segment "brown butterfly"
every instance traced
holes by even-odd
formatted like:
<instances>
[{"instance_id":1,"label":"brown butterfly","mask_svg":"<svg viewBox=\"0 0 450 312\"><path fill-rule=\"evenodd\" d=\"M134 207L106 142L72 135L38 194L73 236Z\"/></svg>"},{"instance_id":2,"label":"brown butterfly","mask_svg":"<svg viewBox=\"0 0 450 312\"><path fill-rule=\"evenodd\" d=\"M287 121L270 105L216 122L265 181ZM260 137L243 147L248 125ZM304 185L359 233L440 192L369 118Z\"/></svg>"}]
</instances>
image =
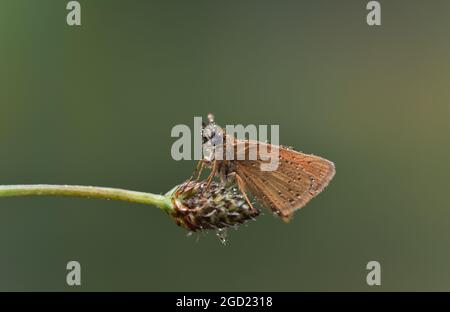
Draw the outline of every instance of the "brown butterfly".
<instances>
[{"instance_id":1,"label":"brown butterfly","mask_svg":"<svg viewBox=\"0 0 450 312\"><path fill-rule=\"evenodd\" d=\"M203 167L212 168L208 179L210 183L214 176L219 176L224 183L235 183L247 200L249 205L254 209L245 192L250 192L261 205L271 210L285 221L289 221L295 211L303 207L326 187L335 174L335 166L332 162L318 156L305 154L282 146L273 145L257 141L243 140L238 140L226 134L219 126L214 123L214 116L208 114L209 124L203 124L202 133L204 157L198 164L197 169L199 179ZM267 157L263 157L261 151L276 152L279 158L278 166L275 170L263 171L260 166L267 162ZM235 154L231 161L229 157L216 157L223 154L230 150ZM256 157L249 157L254 150ZM221 147L220 155L216 152Z\"/></svg>"}]
</instances>

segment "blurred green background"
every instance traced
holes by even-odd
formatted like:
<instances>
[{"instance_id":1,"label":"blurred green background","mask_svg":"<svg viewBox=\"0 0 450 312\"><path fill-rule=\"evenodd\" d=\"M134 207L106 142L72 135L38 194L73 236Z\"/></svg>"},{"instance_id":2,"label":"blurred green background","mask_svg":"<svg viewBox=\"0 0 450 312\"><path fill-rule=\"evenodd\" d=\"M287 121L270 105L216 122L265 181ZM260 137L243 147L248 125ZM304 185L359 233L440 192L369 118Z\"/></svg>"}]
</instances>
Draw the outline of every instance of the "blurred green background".
<instances>
[{"instance_id":1,"label":"blurred green background","mask_svg":"<svg viewBox=\"0 0 450 312\"><path fill-rule=\"evenodd\" d=\"M0 184L39 183L98 185L162 193L189 177L194 167L194 161L175 162L170 155L170 129L177 124L193 125L193 117L213 112L220 124L280 124L281 143L328 158L336 163L338 173L326 191L300 211L288 226L268 213L247 226L230 232L228 246L222 246L213 233L189 237L158 209L127 203L65 198L16 198L0 199L0 290L171 291L305 291L450 290L450 204L449 193L450 41L450 1L382 1L382 27L369 27L366 23L366 1L142 1L82 0L82 27L69 27L66 23L66 0L0 0ZM66 286L66 262L77 259L82 266L82 287ZM366 283L366 263L372 259L381 262L382 287L369 287Z\"/></svg>"}]
</instances>

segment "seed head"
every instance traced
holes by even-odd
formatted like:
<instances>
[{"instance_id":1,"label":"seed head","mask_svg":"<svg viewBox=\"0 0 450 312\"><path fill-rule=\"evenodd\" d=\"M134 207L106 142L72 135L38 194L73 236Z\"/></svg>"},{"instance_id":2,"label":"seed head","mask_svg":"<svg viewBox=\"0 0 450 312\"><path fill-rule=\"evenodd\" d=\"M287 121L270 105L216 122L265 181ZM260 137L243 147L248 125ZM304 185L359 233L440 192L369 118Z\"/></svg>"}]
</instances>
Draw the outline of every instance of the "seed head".
<instances>
[{"instance_id":1,"label":"seed head","mask_svg":"<svg viewBox=\"0 0 450 312\"><path fill-rule=\"evenodd\" d=\"M180 185L173 190L170 196L173 208L169 213L178 225L192 231L218 229L223 229L237 226L255 218L259 215L260 211L249 206L245 199L244 195L237 191L232 187L213 182L207 187L205 181L199 182L189 181Z\"/></svg>"}]
</instances>

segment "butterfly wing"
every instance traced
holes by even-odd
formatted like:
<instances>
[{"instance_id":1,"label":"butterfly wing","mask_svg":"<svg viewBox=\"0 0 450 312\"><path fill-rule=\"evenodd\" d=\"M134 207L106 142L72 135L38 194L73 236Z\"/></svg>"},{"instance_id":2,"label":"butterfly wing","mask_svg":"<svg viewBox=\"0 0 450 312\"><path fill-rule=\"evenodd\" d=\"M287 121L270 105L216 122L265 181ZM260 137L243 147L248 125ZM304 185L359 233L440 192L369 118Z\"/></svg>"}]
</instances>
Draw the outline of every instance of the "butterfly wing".
<instances>
[{"instance_id":1,"label":"butterfly wing","mask_svg":"<svg viewBox=\"0 0 450 312\"><path fill-rule=\"evenodd\" d=\"M247 190L264 206L272 210L286 221L290 219L295 211L306 205L309 201L320 193L328 184L335 174L335 168L333 163L325 159L318 156L306 154L282 147L254 141L235 141L236 146L243 144L242 149L237 148L237 155L240 151L245 151L246 156L245 160L235 160L235 173L240 176L244 183ZM263 148L271 152L277 149L279 157L279 161L277 169L272 171L261 171L261 164L265 163L260 154L260 148ZM257 160L247 160L250 148L257 148L258 152Z\"/></svg>"}]
</instances>

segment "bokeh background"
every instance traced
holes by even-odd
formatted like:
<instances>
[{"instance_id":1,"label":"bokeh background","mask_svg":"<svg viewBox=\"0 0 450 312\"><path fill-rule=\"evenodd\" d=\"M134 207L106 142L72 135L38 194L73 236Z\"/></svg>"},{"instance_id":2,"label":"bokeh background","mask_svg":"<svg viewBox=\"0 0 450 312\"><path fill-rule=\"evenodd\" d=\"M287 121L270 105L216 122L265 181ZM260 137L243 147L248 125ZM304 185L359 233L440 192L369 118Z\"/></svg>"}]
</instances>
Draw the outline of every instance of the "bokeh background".
<instances>
[{"instance_id":1,"label":"bokeh background","mask_svg":"<svg viewBox=\"0 0 450 312\"><path fill-rule=\"evenodd\" d=\"M213 233L190 237L158 209L127 203L65 198L11 198L0 200L0 290L123 291L350 291L450 290L450 203L449 194L450 40L450 1L382 1L382 27L369 27L366 23L366 1L150 1L82 0L82 27L69 27L66 23L66 0L0 0L0 184L43 183L97 185L163 193L190 176L195 161L176 162L170 157L171 128L178 123L193 125L193 117L213 112L220 124L280 124L281 143L334 160L338 173L326 191L297 213L288 226L268 213L249 225L230 232L228 246L222 246ZM66 262L77 259L82 266L82 287L66 286ZM382 287L369 287L366 283L366 263L372 259L381 262Z\"/></svg>"}]
</instances>

